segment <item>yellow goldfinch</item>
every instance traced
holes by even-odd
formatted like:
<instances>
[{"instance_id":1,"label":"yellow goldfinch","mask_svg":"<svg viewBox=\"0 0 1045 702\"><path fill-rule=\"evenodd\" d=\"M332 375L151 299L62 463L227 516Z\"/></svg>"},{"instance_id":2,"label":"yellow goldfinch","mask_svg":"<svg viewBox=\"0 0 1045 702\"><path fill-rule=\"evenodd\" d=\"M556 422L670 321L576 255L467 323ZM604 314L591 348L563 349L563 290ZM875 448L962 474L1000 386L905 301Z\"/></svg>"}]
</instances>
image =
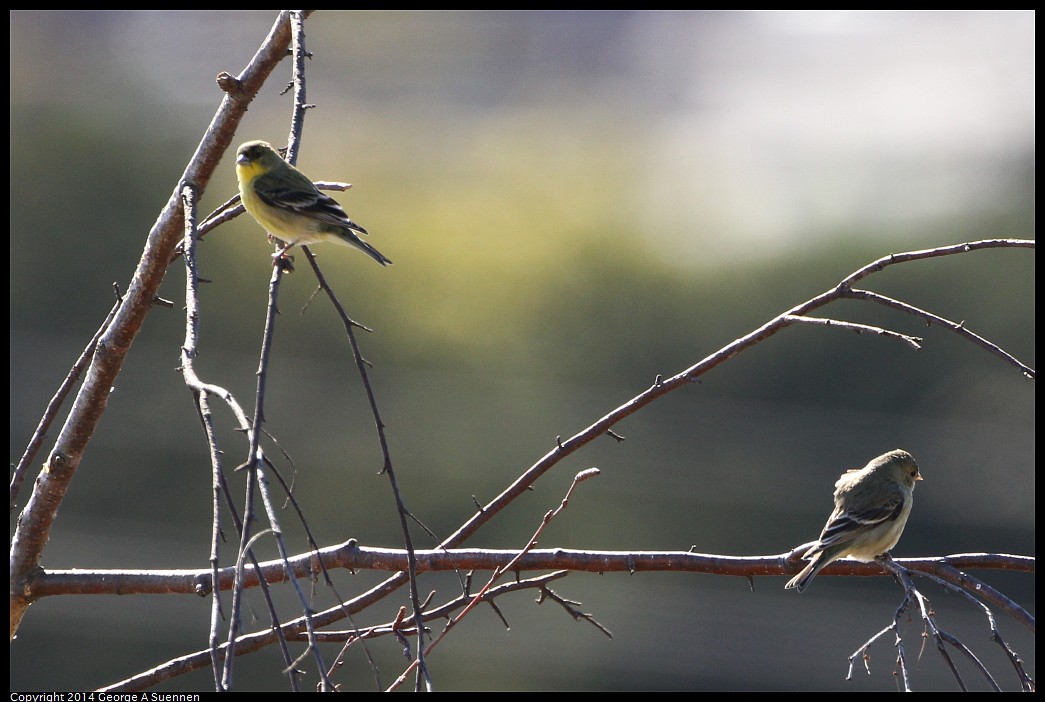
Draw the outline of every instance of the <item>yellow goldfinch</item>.
<instances>
[{"instance_id":1,"label":"yellow goldfinch","mask_svg":"<svg viewBox=\"0 0 1045 702\"><path fill-rule=\"evenodd\" d=\"M317 189L310 179L283 159L266 141L250 141L241 145L237 151L236 171L241 199L246 210L273 236L283 242L284 246L273 258L279 259L293 246L328 241L359 248L384 266L393 263L358 236L367 234L365 229L352 221L337 202Z\"/></svg>"},{"instance_id":2,"label":"yellow goldfinch","mask_svg":"<svg viewBox=\"0 0 1045 702\"><path fill-rule=\"evenodd\" d=\"M912 508L914 483L922 479L917 463L908 452L897 449L873 459L863 468L850 470L843 474L836 483L834 496L835 506L818 540L801 556L810 562L800 573L787 583L785 589L796 588L801 593L821 569L837 559L847 556L862 562L869 562L892 549L900 538Z\"/></svg>"}]
</instances>

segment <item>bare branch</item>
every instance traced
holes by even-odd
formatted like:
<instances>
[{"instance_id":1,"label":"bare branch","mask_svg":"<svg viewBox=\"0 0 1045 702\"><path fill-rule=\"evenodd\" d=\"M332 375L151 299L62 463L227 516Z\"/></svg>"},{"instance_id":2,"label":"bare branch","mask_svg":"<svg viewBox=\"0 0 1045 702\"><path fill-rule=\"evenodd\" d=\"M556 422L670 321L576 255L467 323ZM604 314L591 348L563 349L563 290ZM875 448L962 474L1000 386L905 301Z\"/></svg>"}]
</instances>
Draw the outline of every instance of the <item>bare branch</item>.
<instances>
[{"instance_id":1,"label":"bare branch","mask_svg":"<svg viewBox=\"0 0 1045 702\"><path fill-rule=\"evenodd\" d=\"M921 349L922 338L903 334L868 325L822 318L817 318L794 315L788 315L785 321L847 329L858 334L869 333L903 341L915 350Z\"/></svg>"},{"instance_id":2,"label":"bare branch","mask_svg":"<svg viewBox=\"0 0 1045 702\"><path fill-rule=\"evenodd\" d=\"M504 569L523 571L558 569L596 573L617 572L686 572L741 577L794 575L801 567L794 553L758 556L732 556L681 551L608 551L555 548L529 550L524 553L513 549L462 549L415 550L419 572ZM41 570L28 582L33 599L73 593L100 594L200 594L201 578L209 594L209 570L149 570L73 569L69 570ZM320 573L317 558L329 569L404 571L408 563L406 550L361 546L353 539L341 544L289 557L286 562L280 559L263 562L259 567L246 565L243 583L246 588L259 585L258 572L267 583L283 582L288 576L284 569L289 565L296 577L306 577ZM894 559L911 571L937 574L942 566L964 569L990 569L1035 573L1035 557L1000 554L958 554L954 556ZM880 565L841 558L825 567L818 576L879 577L887 574ZM219 570L219 587L224 590L232 588L234 572L230 567ZM1028 620L1013 613L1026 626L1033 627L1033 616ZM329 624L336 619L323 619L319 625Z\"/></svg>"},{"instance_id":3,"label":"bare branch","mask_svg":"<svg viewBox=\"0 0 1045 702\"><path fill-rule=\"evenodd\" d=\"M144 251L121 305L110 323L98 338L89 367L71 410L23 511L12 540L10 566L10 635L14 636L29 601L23 596L21 584L38 565L55 517L59 511L70 482L105 410L109 393L146 315L150 311L175 247L182 238L182 191L184 185L191 184L202 194L227 147L248 105L276 65L286 54L290 39L288 13L282 12L259 50L244 71L234 79L226 74L221 82L226 94L210 125L149 234Z\"/></svg>"},{"instance_id":4,"label":"bare branch","mask_svg":"<svg viewBox=\"0 0 1045 702\"><path fill-rule=\"evenodd\" d=\"M925 630L935 643L938 651L961 689L967 690L966 683L947 650L947 644L968 659L991 688L996 691L1001 691L1001 686L987 668L966 644L938 624L936 614L925 595L915 587L911 575L917 574L928 578L948 591L958 594L983 611L989 624L992 640L999 644L1009 658L1017 672L1023 690L1034 690L1033 680L1026 673L1018 656L1001 639L991 610L973 592L967 591L928 572L917 573L886 555L878 558L878 562L895 576L904 589L904 598L897 610L891 624L871 637L849 657L849 672L847 678L851 680L856 658L864 659L866 671L870 674L868 648L889 631L894 632L897 651L897 665L900 669L905 691L912 690L907 659L900 628L903 615L912 605L916 606L920 614Z\"/></svg>"},{"instance_id":5,"label":"bare branch","mask_svg":"<svg viewBox=\"0 0 1045 702\"><path fill-rule=\"evenodd\" d=\"M580 483L599 474L597 469L593 468L578 473L574 478L566 494L557 508L546 513L540 524L533 535L520 552L505 565L496 567L487 582L480 591L459 614L451 619L437 637L433 639L426 649L426 653L430 653L451 630L455 626L474 608L493 587L497 580L506 572L514 569L527 552L531 551L537 543L540 535L551 521L568 507L569 498ZM403 681L413 667L423 664L423 658L419 655L417 660L406 669L385 691L389 692L394 691ZM421 622L421 616L418 615L414 622ZM423 647L420 641L418 648Z\"/></svg>"},{"instance_id":6,"label":"bare branch","mask_svg":"<svg viewBox=\"0 0 1045 702\"><path fill-rule=\"evenodd\" d=\"M195 371L199 309L195 247L200 235L243 211L233 197L197 227L196 205L250 100L292 43L294 59L294 110L288 143L288 161L295 162L306 113L303 20L308 11L282 12L259 52L240 76L221 73L217 80L226 97L151 233L126 297L114 307L53 398L14 473L11 485L11 511L26 473L62 403L85 369L86 377L16 529L11 548L11 635L16 632L26 607L40 597L70 593L212 593L210 647L124 681L109 689L137 689L210 662L218 689L231 689L234 657L279 642L292 688L298 689L296 665L306 654L316 657L321 690L333 689L328 667L319 653L319 643L335 638L351 644L391 633L409 650L409 637L416 636L417 655L404 673L417 669L415 688L432 687L424 656L481 602L489 604L508 626L495 598L524 589L538 589L539 602L550 598L577 620L587 621L609 636L609 631L576 603L553 592L548 584L574 570L634 572L660 570L711 573L744 577L787 575L795 571L797 552L743 558L686 552L624 552L536 549L540 534L566 507L579 483L599 472L594 468L578 473L558 507L548 512L522 550L504 551L456 548L562 460L602 435L623 442L612 427L654 401L701 378L707 372L794 324L831 326L899 341L920 350L923 339L881 327L809 315L841 298L868 301L942 326L1002 359L1033 380L1036 372L994 343L935 313L852 285L891 265L994 248L1034 248L1032 241L996 239L889 255L858 269L834 287L781 314L674 376L657 375L653 385L571 437L555 436L554 446L489 504L476 503L477 512L434 550L415 551L408 526L411 515L402 499L378 407L353 328L365 328L350 319L307 248L303 248L320 284L343 320L370 405L401 524L405 550L362 548L354 541L321 550L292 497L313 549L294 557L288 554L269 489L268 470L291 492L263 451L265 390L282 268L273 267L265 332L260 352L255 410L251 421L226 389L200 380ZM187 571L46 571L38 566L52 523L105 406L108 392L155 297L164 271L183 252L187 273L185 342L182 349L182 371L206 436L213 472L213 528L209 569ZM945 558L890 560L867 564L841 560L824 569L823 575L880 576L891 571L904 585L905 598L888 625L850 657L850 676L857 656L867 661L867 648L892 630L905 689L911 687L907 657L899 626L901 615L915 607L961 687L965 684L950 657L948 646L969 658L993 687L999 687L990 673L963 642L939 627L927 598L913 586L911 575L917 573L981 606L990 625L992 639L1007 652L1025 690L1034 688L1017 655L1002 640L988 603L1004 608L1033 631L1034 617L1000 593L958 569L983 566L1034 572L1034 558L996 554L962 554ZM322 612L314 612L297 579L323 573L332 588L327 568L388 570L397 573L369 590ZM210 403L211 396L222 398L248 437L242 519L225 480ZM460 594L441 606L424 611L434 596L421 603L417 575L422 572L466 568L493 573L477 594L470 594L470 574ZM390 624L344 632L318 631L377 602L408 582L413 616L403 607ZM264 631L242 634L240 616L245 589L257 585L264 589L271 622ZM235 567L219 568L221 501L224 497L240 536ZM269 583L292 581L303 611L295 620L282 621L268 592ZM261 564L251 549L256 540L271 533L281 558ZM219 643L221 592L233 590L227 642ZM270 525L255 533L255 489L260 495ZM447 617L445 629L425 646L425 622ZM309 649L295 660L286 645L289 640L307 640ZM555 573L518 581L521 571L555 568ZM513 571L518 582L496 586L499 577ZM348 184L323 184L343 190Z\"/></svg>"},{"instance_id":7,"label":"bare branch","mask_svg":"<svg viewBox=\"0 0 1045 702\"><path fill-rule=\"evenodd\" d=\"M1015 239L994 239L891 255L866 265L841 281L838 285L784 312L753 331L731 342L706 358L666 379L659 376L653 385L566 440L556 439L556 445L521 475L499 495L486 505L440 545L451 548L462 543L506 506L523 493L542 475L577 450L612 430L615 425L661 397L690 384L721 364L762 342L816 310L836 300L849 297L853 283L896 263L965 253L991 248L1034 248L1035 242ZM1033 378L1033 370L1019 363L1021 371Z\"/></svg>"},{"instance_id":8,"label":"bare branch","mask_svg":"<svg viewBox=\"0 0 1045 702\"><path fill-rule=\"evenodd\" d=\"M846 298L867 300L923 318L929 323L942 326L996 355L1017 368L1027 377L1031 379L1035 379L1035 371L1024 364L1001 348L967 329L963 323L956 323L914 306L871 291L852 289L843 293Z\"/></svg>"}]
</instances>

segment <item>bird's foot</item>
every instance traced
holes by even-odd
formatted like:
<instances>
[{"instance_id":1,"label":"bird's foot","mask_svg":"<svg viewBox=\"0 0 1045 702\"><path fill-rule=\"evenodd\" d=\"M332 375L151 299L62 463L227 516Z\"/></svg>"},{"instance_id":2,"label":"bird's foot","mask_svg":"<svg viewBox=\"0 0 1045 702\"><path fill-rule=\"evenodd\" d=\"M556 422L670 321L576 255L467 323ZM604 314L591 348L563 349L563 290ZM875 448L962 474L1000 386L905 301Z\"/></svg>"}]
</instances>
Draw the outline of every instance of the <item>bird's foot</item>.
<instances>
[{"instance_id":1,"label":"bird's foot","mask_svg":"<svg viewBox=\"0 0 1045 702\"><path fill-rule=\"evenodd\" d=\"M293 256L286 255L286 250L284 249L275 253L272 257L274 266L280 268L281 272L289 273L294 271Z\"/></svg>"}]
</instances>

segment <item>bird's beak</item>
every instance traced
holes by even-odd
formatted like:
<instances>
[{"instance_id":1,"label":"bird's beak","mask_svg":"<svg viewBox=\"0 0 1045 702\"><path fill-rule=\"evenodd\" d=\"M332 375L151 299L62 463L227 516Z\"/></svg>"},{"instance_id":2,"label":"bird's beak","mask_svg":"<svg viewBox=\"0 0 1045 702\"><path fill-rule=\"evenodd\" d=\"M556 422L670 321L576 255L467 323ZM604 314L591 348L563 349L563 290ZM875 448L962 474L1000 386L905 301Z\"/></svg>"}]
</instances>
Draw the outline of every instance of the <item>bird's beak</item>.
<instances>
[{"instance_id":1,"label":"bird's beak","mask_svg":"<svg viewBox=\"0 0 1045 702\"><path fill-rule=\"evenodd\" d=\"M245 165L249 163L249 158L244 154L239 154L236 159L237 165Z\"/></svg>"},{"instance_id":2,"label":"bird's beak","mask_svg":"<svg viewBox=\"0 0 1045 702\"><path fill-rule=\"evenodd\" d=\"M915 480L918 481L922 481L923 479L923 477L919 474L915 476Z\"/></svg>"}]
</instances>

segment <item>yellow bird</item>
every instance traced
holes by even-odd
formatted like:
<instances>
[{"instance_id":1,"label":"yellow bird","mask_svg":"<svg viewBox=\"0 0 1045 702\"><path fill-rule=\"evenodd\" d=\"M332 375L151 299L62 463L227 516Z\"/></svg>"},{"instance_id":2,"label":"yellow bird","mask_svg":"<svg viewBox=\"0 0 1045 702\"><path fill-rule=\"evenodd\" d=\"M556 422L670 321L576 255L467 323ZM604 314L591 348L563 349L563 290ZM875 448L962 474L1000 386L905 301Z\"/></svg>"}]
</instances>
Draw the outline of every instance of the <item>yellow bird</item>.
<instances>
[{"instance_id":1,"label":"yellow bird","mask_svg":"<svg viewBox=\"0 0 1045 702\"><path fill-rule=\"evenodd\" d=\"M236 172L242 202L245 208L263 228L285 245L273 257L279 259L294 245L308 245L320 242L332 242L358 248L384 266L393 263L372 246L361 239L359 235L367 235L367 231L349 218L340 204L320 191L309 178L282 158L266 141L250 141L241 145L237 151Z\"/></svg>"}]
</instances>

